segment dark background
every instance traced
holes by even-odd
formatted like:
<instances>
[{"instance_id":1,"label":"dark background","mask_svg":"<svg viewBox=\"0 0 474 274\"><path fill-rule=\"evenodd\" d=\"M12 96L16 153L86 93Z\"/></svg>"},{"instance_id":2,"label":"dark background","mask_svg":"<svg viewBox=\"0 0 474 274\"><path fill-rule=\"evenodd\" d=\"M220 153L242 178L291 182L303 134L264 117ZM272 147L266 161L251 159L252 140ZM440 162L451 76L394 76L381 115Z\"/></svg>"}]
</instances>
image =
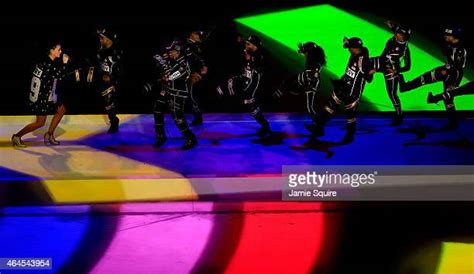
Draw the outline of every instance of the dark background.
<instances>
[{"instance_id":1,"label":"dark background","mask_svg":"<svg viewBox=\"0 0 474 274\"><path fill-rule=\"evenodd\" d=\"M230 0L221 2L204 1L184 2L177 1L152 3L143 1L138 1L118 3L97 1L49 2L38 4L12 3L11 8L0 10L0 29L2 36L0 47L0 87L1 93L0 114L28 114L27 101L32 64L44 53L44 43L53 40L60 40L65 51L72 57L71 66L78 66L84 59L93 56L98 43L94 34L96 25L104 25L118 32L120 45L124 49L126 73L123 79L120 94L120 113L149 113L152 107L151 96L141 93L141 86L150 78L151 58L161 47L176 37L184 38L192 29L214 30L205 46L207 59L210 69L208 80L202 83L199 96L206 112L243 111L242 106L229 99L220 100L215 97L215 84L237 70L239 51L235 41L236 31L233 19L242 16L324 3L328 3L355 13L364 14L370 17L393 20L412 26L417 36L426 38L438 44L442 39L441 33L446 25L462 25L465 30L465 43L471 53L473 48L472 36L473 25L470 8L458 0L441 3L433 1L364 1L360 3L353 1L319 1L293 0L271 1L265 0L243 1ZM64 83L65 101L69 113L102 113L101 97L94 88ZM264 99L264 109L268 111L303 111L301 98L294 97L278 102L270 101L268 97L280 81L270 79L280 79L290 72L270 58L267 63L274 69L268 73L262 91ZM469 55L468 68L472 62L472 55ZM383 23L374 19L376 24ZM440 55L440 50L433 54Z\"/></svg>"}]
</instances>

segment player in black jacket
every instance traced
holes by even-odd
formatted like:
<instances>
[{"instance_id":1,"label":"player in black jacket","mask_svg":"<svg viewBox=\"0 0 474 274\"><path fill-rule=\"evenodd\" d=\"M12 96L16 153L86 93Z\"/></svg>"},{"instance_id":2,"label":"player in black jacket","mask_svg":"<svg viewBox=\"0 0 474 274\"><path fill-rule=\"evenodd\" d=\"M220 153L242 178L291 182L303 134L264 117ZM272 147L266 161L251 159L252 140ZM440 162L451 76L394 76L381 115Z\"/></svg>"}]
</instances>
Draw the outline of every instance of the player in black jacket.
<instances>
[{"instance_id":1,"label":"player in black jacket","mask_svg":"<svg viewBox=\"0 0 474 274\"><path fill-rule=\"evenodd\" d=\"M161 77L161 88L157 97L154 108L155 131L156 135L155 147L161 147L167 140L164 129L164 114L168 106L171 112L176 125L186 140L181 149L186 150L193 148L197 143L196 137L190 129L184 115L186 100L189 94L188 87L188 79L191 73L190 67L184 52L184 46L178 41L174 41L167 49L167 53L163 55L155 55L154 59L160 72L159 77Z\"/></svg>"},{"instance_id":2,"label":"player in black jacket","mask_svg":"<svg viewBox=\"0 0 474 274\"><path fill-rule=\"evenodd\" d=\"M188 60L191 70L191 74L188 80L189 86L189 93L191 101L194 118L192 122L191 121L191 126L197 126L203 123L202 113L201 109L197 100L195 85L202 80L203 77L207 74L208 68L204 60L203 56L202 43L203 31L192 31L189 36L185 43L185 55Z\"/></svg>"},{"instance_id":3,"label":"player in black jacket","mask_svg":"<svg viewBox=\"0 0 474 274\"><path fill-rule=\"evenodd\" d=\"M117 116L117 91L119 79L123 72L122 61L122 50L117 45L117 35L103 28L99 28L97 32L100 44L100 47L97 54L97 62L99 82L99 89L104 100L106 113L107 113L110 123L110 127L108 133L112 134L118 132L119 126L119 119Z\"/></svg>"},{"instance_id":4,"label":"player in black jacket","mask_svg":"<svg viewBox=\"0 0 474 274\"><path fill-rule=\"evenodd\" d=\"M450 90L457 88L462 80L464 70L466 63L467 51L463 46L460 39L461 39L462 30L458 28L447 28L444 33L445 42L447 43L445 50L446 61L445 65L436 68L408 82L405 82L403 77L400 78L400 92L406 92L415 89L423 85L429 84L441 81L443 82L443 92L446 93ZM458 126L453 98L449 96L445 96L444 102L448 115L449 121L448 128L455 128Z\"/></svg>"},{"instance_id":5,"label":"player in black jacket","mask_svg":"<svg viewBox=\"0 0 474 274\"><path fill-rule=\"evenodd\" d=\"M44 143L47 145L57 145L61 144L54 138L54 132L66 111L60 96L58 93L58 88L61 81L66 75L66 65L69 60L68 55L62 53L62 49L60 43L53 43L48 49L48 55L35 65L33 70L29 96L29 104L31 112L36 115L36 121L27 125L17 133L12 136L11 140L14 147L19 148L23 148L28 147L22 142L21 137L31 132L44 126L48 114L54 114L49 128L44 137ZM56 61L61 58L61 62Z\"/></svg>"},{"instance_id":6,"label":"player in black jacket","mask_svg":"<svg viewBox=\"0 0 474 274\"><path fill-rule=\"evenodd\" d=\"M286 93L299 94L305 93L306 97L306 101L307 111L315 124L317 119L316 102L316 98L320 83L320 77L321 71L326 62L324 50L314 42L307 42L303 44L298 44L298 52L304 55L306 59L305 70L295 75L284 81L280 87L274 92L273 97L278 99ZM312 131L315 125L308 124L310 125L305 125Z\"/></svg>"},{"instance_id":7,"label":"player in black jacket","mask_svg":"<svg viewBox=\"0 0 474 274\"><path fill-rule=\"evenodd\" d=\"M245 42L245 49L243 53L245 61L243 69L241 74L228 79L227 84L227 91L232 97L237 92L244 97L243 103L248 106L252 116L261 126L257 133L259 136L268 137L271 132L270 126L263 114L258 99L263 71L264 51L261 40L258 36L250 35ZM224 95L224 90L218 85L217 90L219 95Z\"/></svg>"},{"instance_id":8,"label":"player in black jacket","mask_svg":"<svg viewBox=\"0 0 474 274\"><path fill-rule=\"evenodd\" d=\"M397 93L399 82L399 75L403 72L409 71L411 67L410 51L408 45L408 40L411 34L411 29L407 27L396 24L390 21L387 21L388 27L392 30L394 34L392 38L388 40L380 57L376 57L372 60L374 63L376 71L381 72L384 74L385 81L388 94L396 112L391 124L395 126L399 125L403 122L402 109L399 97ZM403 60L404 66L400 65L402 60Z\"/></svg>"},{"instance_id":9,"label":"player in black jacket","mask_svg":"<svg viewBox=\"0 0 474 274\"><path fill-rule=\"evenodd\" d=\"M351 38L344 38L344 42L343 47L348 49L351 55L344 75L338 80L333 80L334 90L328 103L318 116L316 123L316 127L313 128L313 136L324 136L324 126L335 112L337 106L343 104L345 108L347 123L347 132L343 141L348 143L353 141L356 129L356 110L360 100L366 81L371 82L375 71L369 57L368 49L364 47L361 39L356 37Z\"/></svg>"}]
</instances>

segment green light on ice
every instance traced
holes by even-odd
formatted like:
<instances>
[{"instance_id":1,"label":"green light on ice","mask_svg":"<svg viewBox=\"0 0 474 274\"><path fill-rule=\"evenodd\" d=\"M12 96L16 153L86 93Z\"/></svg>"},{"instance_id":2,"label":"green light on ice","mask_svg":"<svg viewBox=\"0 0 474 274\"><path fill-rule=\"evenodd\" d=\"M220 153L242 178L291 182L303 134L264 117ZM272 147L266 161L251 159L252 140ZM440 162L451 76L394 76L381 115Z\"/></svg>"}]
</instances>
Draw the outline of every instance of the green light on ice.
<instances>
[{"instance_id":1,"label":"green light on ice","mask_svg":"<svg viewBox=\"0 0 474 274\"><path fill-rule=\"evenodd\" d=\"M360 37L368 48L371 57L380 55L387 41L393 34L386 28L381 28L363 19L330 5L319 5L310 7L270 13L241 18L234 20L239 24L267 36L296 53L296 46L299 42L314 41L324 48L328 59L327 70L338 77L343 74L349 57L348 51L342 47L342 40L344 36L351 37ZM444 110L444 104L435 105L426 103L427 92L432 91L436 94L442 92L442 83L436 83L400 95L403 110ZM392 111L393 107L386 91L385 82L381 73L376 73L374 81L366 85L363 95L363 100L373 104L376 109L382 111ZM405 79L409 80L420 75L425 72L443 64L444 62L432 56L418 46L410 43L412 63L411 70L405 74ZM455 102L458 109L465 110L473 110L472 96L458 97ZM435 45L421 45L425 47L431 47ZM285 58L285 56L279 56L276 58Z\"/></svg>"}]
</instances>

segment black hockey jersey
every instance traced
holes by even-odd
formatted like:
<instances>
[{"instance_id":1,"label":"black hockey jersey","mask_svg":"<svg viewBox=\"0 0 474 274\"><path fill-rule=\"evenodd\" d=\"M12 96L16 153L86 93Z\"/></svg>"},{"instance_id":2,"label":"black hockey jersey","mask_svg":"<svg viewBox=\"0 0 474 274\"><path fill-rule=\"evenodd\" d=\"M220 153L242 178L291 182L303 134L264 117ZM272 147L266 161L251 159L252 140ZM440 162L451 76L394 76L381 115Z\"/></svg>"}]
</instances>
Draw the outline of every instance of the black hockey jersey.
<instances>
[{"instance_id":1,"label":"black hockey jersey","mask_svg":"<svg viewBox=\"0 0 474 274\"><path fill-rule=\"evenodd\" d=\"M366 81L372 81L372 76L368 74L373 68L369 58L369 54L367 48L363 47L361 53L356 55L351 55L347 66L345 74L341 77L340 81L343 85L342 90L348 94L345 95L353 97L359 98L362 92Z\"/></svg>"},{"instance_id":2,"label":"black hockey jersey","mask_svg":"<svg viewBox=\"0 0 474 274\"><path fill-rule=\"evenodd\" d=\"M387 69L395 70L399 72L405 72L411 69L411 58L410 51L408 45L408 41L402 42L396 40L393 36L392 38L388 40L382 53L379 61L380 61L379 67L383 72ZM402 57L404 62L404 67L401 66Z\"/></svg>"},{"instance_id":3,"label":"black hockey jersey","mask_svg":"<svg viewBox=\"0 0 474 274\"><path fill-rule=\"evenodd\" d=\"M185 54L192 72L200 72L203 67L207 65L206 64L203 58L202 44L200 42L196 42L192 40L188 39L186 42L185 47Z\"/></svg>"},{"instance_id":4,"label":"black hockey jersey","mask_svg":"<svg viewBox=\"0 0 474 274\"><path fill-rule=\"evenodd\" d=\"M466 65L467 55L467 50L459 43L456 44L448 45L445 50L446 59L446 63L445 65L447 69L453 69L462 70L464 69Z\"/></svg>"},{"instance_id":5,"label":"black hockey jersey","mask_svg":"<svg viewBox=\"0 0 474 274\"><path fill-rule=\"evenodd\" d=\"M122 51L114 45L109 48L104 49L100 49L97 54L98 64L98 68L101 74L106 74L114 78L120 76L123 72L122 59L122 55L123 55Z\"/></svg>"},{"instance_id":6,"label":"black hockey jersey","mask_svg":"<svg viewBox=\"0 0 474 274\"><path fill-rule=\"evenodd\" d=\"M48 57L43 60L35 64L32 75L29 98L30 102L35 105L39 105L51 103L56 103L58 100L57 89L60 81L65 77L66 73L66 65L56 61L53 61Z\"/></svg>"}]
</instances>

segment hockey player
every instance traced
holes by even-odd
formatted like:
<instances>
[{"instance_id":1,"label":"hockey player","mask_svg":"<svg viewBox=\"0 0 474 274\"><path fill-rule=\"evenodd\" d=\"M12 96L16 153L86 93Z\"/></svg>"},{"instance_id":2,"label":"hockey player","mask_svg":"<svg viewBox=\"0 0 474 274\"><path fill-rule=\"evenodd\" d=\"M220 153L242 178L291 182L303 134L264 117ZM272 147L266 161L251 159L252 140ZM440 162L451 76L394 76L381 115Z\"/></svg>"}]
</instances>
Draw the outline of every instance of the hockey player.
<instances>
[{"instance_id":1,"label":"hockey player","mask_svg":"<svg viewBox=\"0 0 474 274\"><path fill-rule=\"evenodd\" d=\"M100 47L97 54L99 85L99 90L104 100L106 113L107 113L110 123L110 127L108 131L109 134L117 133L119 129L119 119L117 116L117 91L119 79L123 72L122 61L122 50L117 47L117 35L103 28L99 28L97 31Z\"/></svg>"},{"instance_id":2,"label":"hockey player","mask_svg":"<svg viewBox=\"0 0 474 274\"><path fill-rule=\"evenodd\" d=\"M235 95L237 91L244 98L243 102L249 109L251 114L261 127L258 131L257 134L264 137L268 137L271 132L270 126L263 114L258 99L263 71L264 51L260 38L255 35L250 35L245 42L245 48L243 53L245 61L245 63L241 74L228 79L227 84L227 91L230 96ZM224 90L218 85L217 90L219 95L224 95Z\"/></svg>"},{"instance_id":3,"label":"hockey player","mask_svg":"<svg viewBox=\"0 0 474 274\"><path fill-rule=\"evenodd\" d=\"M192 31L186 41L184 50L190 66L191 70L191 74L188 80L189 88L189 93L191 101L194 118L192 122L191 121L191 126L195 126L202 125L203 121L202 114L199 104L196 97L196 92L195 85L202 80L203 76L207 75L208 68L205 62L203 57L202 44L202 39L204 35L204 31Z\"/></svg>"},{"instance_id":4,"label":"hockey player","mask_svg":"<svg viewBox=\"0 0 474 274\"><path fill-rule=\"evenodd\" d=\"M447 28L444 33L444 38L447 45L445 50L446 62L443 66L440 66L408 82L405 82L403 77L400 78L400 92L406 92L415 89L423 85L429 84L441 81L443 82L443 92L446 93L450 90L457 88L462 80L464 70L466 63L467 50L463 46L460 39L463 31L459 28ZM451 96L446 95L444 101L449 121L447 128L457 128L457 121L454 102Z\"/></svg>"},{"instance_id":5,"label":"hockey player","mask_svg":"<svg viewBox=\"0 0 474 274\"><path fill-rule=\"evenodd\" d=\"M338 80L333 80L334 90L328 103L318 116L315 129L313 132L313 136L320 136L324 135L324 126L335 112L337 106L343 104L345 109L347 121L347 132L344 138L343 142L348 143L353 141L356 129L356 110L360 100L366 81L371 82L375 71L369 57L368 49L364 47L361 39L356 37L351 38L344 38L343 43L343 47L348 49L351 55L344 75Z\"/></svg>"},{"instance_id":6,"label":"hockey player","mask_svg":"<svg viewBox=\"0 0 474 274\"><path fill-rule=\"evenodd\" d=\"M306 59L305 70L295 75L284 81L280 87L274 92L273 97L279 98L284 94L289 92L295 94L300 94L304 93L306 96L306 101L307 111L310 115L314 123L305 125L310 131L314 131L317 118L316 103L316 97L320 84L320 77L321 71L326 62L324 50L314 42L307 42L303 44L298 44L298 53L304 54Z\"/></svg>"},{"instance_id":7,"label":"hockey player","mask_svg":"<svg viewBox=\"0 0 474 274\"><path fill-rule=\"evenodd\" d=\"M160 71L161 83L162 88L157 96L154 108L155 131L156 135L155 147L160 147L165 143L167 139L164 128L164 114L168 106L171 112L176 125L186 140L181 149L188 150L197 145L197 141L196 137L190 129L184 115L186 100L189 94L188 86L188 79L191 73L191 70L184 52L184 48L182 43L178 41L174 41L171 45L167 47L167 53L164 55L155 55L154 58Z\"/></svg>"},{"instance_id":8,"label":"hockey player","mask_svg":"<svg viewBox=\"0 0 474 274\"><path fill-rule=\"evenodd\" d=\"M396 24L390 21L387 21L387 26L391 29L394 34L393 37L388 40L380 57L373 58L376 71L381 72L384 74L385 81L388 94L396 112L392 120L392 126L397 126L403 123L402 109L397 92L399 83L399 74L410 70L411 66L410 49L409 51L408 43L411 33L411 29L407 27ZM401 65L401 60L403 60L404 66Z\"/></svg>"},{"instance_id":9,"label":"hockey player","mask_svg":"<svg viewBox=\"0 0 474 274\"><path fill-rule=\"evenodd\" d=\"M31 132L44 126L48 114L54 114L48 130L44 135L44 141L45 145L58 145L61 143L55 139L54 132L66 111L61 98L58 93L58 88L60 81L66 76L66 65L69 60L68 55L62 53L62 49L60 43L53 43L48 49L48 55L35 65L32 75L29 98L29 104L31 112L36 115L36 121L27 125L17 133L12 136L11 140L14 147L19 148L26 148L27 146L22 142L21 137ZM57 59L63 59L59 63Z\"/></svg>"}]
</instances>

